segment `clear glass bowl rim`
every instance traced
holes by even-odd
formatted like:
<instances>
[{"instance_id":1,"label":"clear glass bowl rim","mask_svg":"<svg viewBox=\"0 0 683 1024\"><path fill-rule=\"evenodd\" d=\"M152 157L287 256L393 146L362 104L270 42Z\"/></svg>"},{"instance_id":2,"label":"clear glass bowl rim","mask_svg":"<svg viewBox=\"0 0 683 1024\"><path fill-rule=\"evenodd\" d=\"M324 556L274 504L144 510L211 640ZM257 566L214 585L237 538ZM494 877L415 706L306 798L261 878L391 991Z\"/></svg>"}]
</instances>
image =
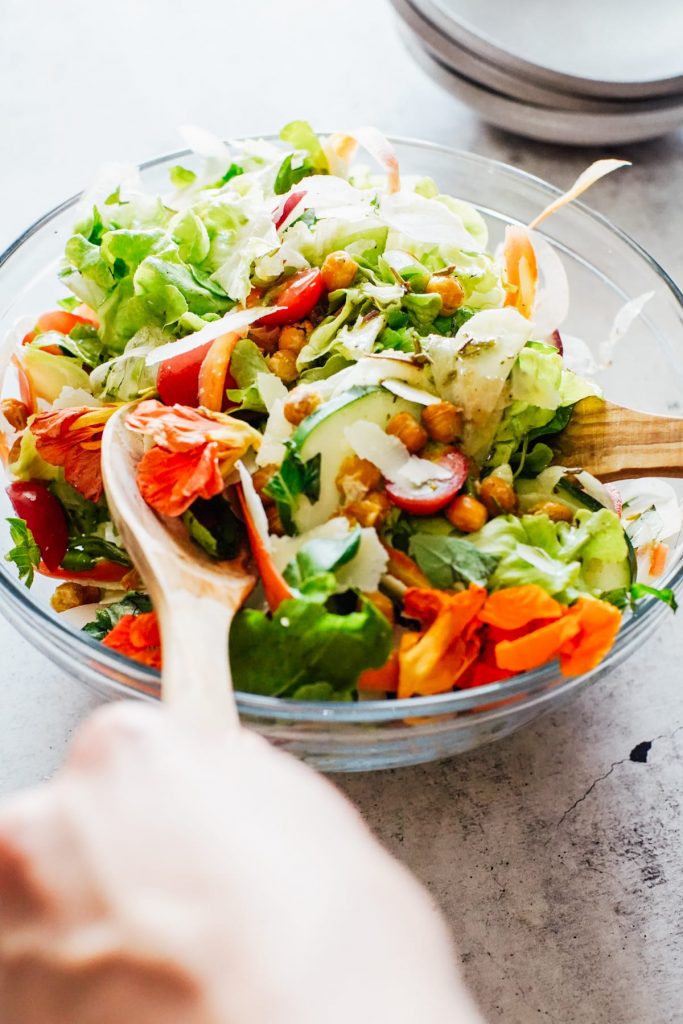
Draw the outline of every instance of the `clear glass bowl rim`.
<instances>
[{"instance_id":1,"label":"clear glass bowl rim","mask_svg":"<svg viewBox=\"0 0 683 1024\"><path fill-rule=\"evenodd\" d=\"M397 722L416 717L430 718L483 708L518 695L543 690L557 680L557 661L498 683L431 696L374 701L344 702L308 702L236 692L237 704L241 715L279 722L363 725ZM159 686L159 672L110 650L31 600L25 587L0 563L0 602L13 606L15 624L22 613L53 638L61 650L69 648L88 665L90 677L101 666L110 671L99 675L99 684L123 696L153 699L150 694L115 680L125 674L147 690ZM414 138L392 135L389 140L399 145L425 151L438 152L531 185L547 195L549 202L562 194L561 190L540 178L506 163L463 150ZM655 598L647 598L625 619L612 651L595 670L583 676L582 681L608 669L635 635L654 625L666 607ZM683 293L659 263L633 239L604 216L579 201L573 201L572 206L617 237L649 265L670 292L683 313ZM59 204L30 225L0 256L0 269L35 234L57 216L78 203L84 193L78 193ZM153 158L138 165L141 171L191 155L191 150L184 149ZM683 563L682 559L666 580L667 585L678 591L683 584ZM565 686L575 686L577 679L567 678L555 687L559 694ZM264 140L278 142L278 136L266 133Z\"/></svg>"}]
</instances>

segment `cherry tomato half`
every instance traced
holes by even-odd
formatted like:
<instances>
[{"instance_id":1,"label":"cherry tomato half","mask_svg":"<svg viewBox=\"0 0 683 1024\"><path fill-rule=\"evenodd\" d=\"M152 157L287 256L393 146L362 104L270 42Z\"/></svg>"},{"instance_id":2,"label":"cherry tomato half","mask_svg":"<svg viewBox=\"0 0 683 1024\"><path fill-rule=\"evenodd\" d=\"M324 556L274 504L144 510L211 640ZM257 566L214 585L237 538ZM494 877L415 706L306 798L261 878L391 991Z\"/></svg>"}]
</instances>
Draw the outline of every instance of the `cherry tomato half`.
<instances>
[{"instance_id":1,"label":"cherry tomato half","mask_svg":"<svg viewBox=\"0 0 683 1024\"><path fill-rule=\"evenodd\" d=\"M25 521L34 538L46 566L52 571L58 569L66 552L68 544L68 529L65 514L61 504L42 482L35 481L12 483L7 489L7 493L14 509L18 516Z\"/></svg>"},{"instance_id":2,"label":"cherry tomato half","mask_svg":"<svg viewBox=\"0 0 683 1024\"><path fill-rule=\"evenodd\" d=\"M464 454L456 450L452 450L445 453L435 460L436 464L449 470L451 475L447 478L435 480L416 488L387 481L386 492L392 502L399 508L413 515L420 516L433 515L448 505L458 493L466 481L469 470L469 461Z\"/></svg>"},{"instance_id":3,"label":"cherry tomato half","mask_svg":"<svg viewBox=\"0 0 683 1024\"><path fill-rule=\"evenodd\" d=\"M259 319L258 324L262 326L279 326L297 322L305 318L313 309L320 298L323 288L322 274L319 268L312 268L295 274L272 299L272 304L282 308Z\"/></svg>"},{"instance_id":4,"label":"cherry tomato half","mask_svg":"<svg viewBox=\"0 0 683 1024\"><path fill-rule=\"evenodd\" d=\"M157 378L157 390L162 401L168 405L178 404L194 407L198 406L199 378L202 363L213 344L213 340L190 351L168 358L160 363Z\"/></svg>"},{"instance_id":5,"label":"cherry tomato half","mask_svg":"<svg viewBox=\"0 0 683 1024\"><path fill-rule=\"evenodd\" d=\"M77 324L84 324L93 325L93 320L64 310L57 310L43 314L38 318L36 329L24 336L22 344L28 344L39 334L54 331L67 336Z\"/></svg>"}]
</instances>

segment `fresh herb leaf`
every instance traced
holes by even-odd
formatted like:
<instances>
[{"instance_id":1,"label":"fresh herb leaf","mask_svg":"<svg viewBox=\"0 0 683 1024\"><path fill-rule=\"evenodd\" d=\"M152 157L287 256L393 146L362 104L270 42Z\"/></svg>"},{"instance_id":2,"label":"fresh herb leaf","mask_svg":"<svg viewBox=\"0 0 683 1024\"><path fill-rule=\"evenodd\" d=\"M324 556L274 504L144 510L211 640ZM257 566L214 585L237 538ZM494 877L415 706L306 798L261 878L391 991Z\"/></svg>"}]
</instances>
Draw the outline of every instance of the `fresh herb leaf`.
<instances>
[{"instance_id":1,"label":"fresh herb leaf","mask_svg":"<svg viewBox=\"0 0 683 1024\"><path fill-rule=\"evenodd\" d=\"M34 580L34 572L41 560L41 554L33 536L26 523L22 518L10 517L6 519L9 525L11 539L14 545L7 553L5 557L7 561L12 562L16 565L20 580L24 581L26 586L30 588Z\"/></svg>"},{"instance_id":2,"label":"fresh herb leaf","mask_svg":"<svg viewBox=\"0 0 683 1024\"><path fill-rule=\"evenodd\" d=\"M477 549L474 545L463 539L451 536L416 534L409 541L409 552L433 585L441 589L450 589L457 583L485 585L498 563L498 559Z\"/></svg>"},{"instance_id":3,"label":"fresh herb leaf","mask_svg":"<svg viewBox=\"0 0 683 1024\"><path fill-rule=\"evenodd\" d=\"M242 545L244 534L242 526L223 497L219 495L211 499L196 499L182 517L191 538L212 557L221 560L229 560L236 557Z\"/></svg>"},{"instance_id":4,"label":"fresh herb leaf","mask_svg":"<svg viewBox=\"0 0 683 1024\"><path fill-rule=\"evenodd\" d=\"M94 567L97 560L102 559L124 566L131 566L131 560L127 553L120 547L99 537L82 535L71 538L69 545L61 564L64 569L71 571L86 571Z\"/></svg>"},{"instance_id":5,"label":"fresh herb leaf","mask_svg":"<svg viewBox=\"0 0 683 1024\"><path fill-rule=\"evenodd\" d=\"M179 189L183 188L191 184L195 181L197 176L195 172L190 169L182 167L181 165L175 165L169 169L169 178L174 188Z\"/></svg>"},{"instance_id":6,"label":"fresh herb leaf","mask_svg":"<svg viewBox=\"0 0 683 1024\"><path fill-rule=\"evenodd\" d=\"M357 528L344 536L337 538L319 538L308 541L298 552L295 558L286 568L283 574L286 581L304 596L312 600L325 601L336 589L335 571L353 559L358 552L361 539L361 530Z\"/></svg>"},{"instance_id":7,"label":"fresh herb leaf","mask_svg":"<svg viewBox=\"0 0 683 1024\"><path fill-rule=\"evenodd\" d=\"M392 647L392 630L386 618L367 599L361 599L361 609L344 616L329 612L321 604L301 599L283 601L272 618L256 609L243 609L235 616L230 635L230 661L236 689L246 692L268 695L292 696L304 686L327 684L335 695L348 694L354 690L360 673L366 668L379 667L385 663Z\"/></svg>"},{"instance_id":8,"label":"fresh herb leaf","mask_svg":"<svg viewBox=\"0 0 683 1024\"><path fill-rule=\"evenodd\" d=\"M83 627L83 631L97 640L103 640L116 625L124 615L130 614L137 615L150 612L152 608L150 598L146 594L139 592L129 592L121 600L105 606L98 611L94 620Z\"/></svg>"},{"instance_id":9,"label":"fresh herb leaf","mask_svg":"<svg viewBox=\"0 0 683 1024\"><path fill-rule=\"evenodd\" d=\"M288 154L284 159L277 173L274 185L274 191L276 195L281 195L289 192L291 188L302 180L302 179L315 173L315 169L311 161L307 158L303 158L297 154ZM291 166L296 159L297 165Z\"/></svg>"},{"instance_id":10,"label":"fresh herb leaf","mask_svg":"<svg viewBox=\"0 0 683 1024\"><path fill-rule=\"evenodd\" d=\"M244 171L243 167L233 162L222 176L215 182L211 185L206 187L213 188L220 188L233 178L242 175Z\"/></svg>"},{"instance_id":11,"label":"fresh herb leaf","mask_svg":"<svg viewBox=\"0 0 683 1024\"><path fill-rule=\"evenodd\" d=\"M286 531L291 535L296 532L293 516L300 495L304 495L315 503L320 497L320 478L321 454L316 455L306 462L302 461L296 453L290 449L287 453L279 470L273 475L264 488L264 493L275 500L282 523Z\"/></svg>"},{"instance_id":12,"label":"fresh herb leaf","mask_svg":"<svg viewBox=\"0 0 683 1024\"><path fill-rule=\"evenodd\" d=\"M602 594L602 599L614 605L621 610L628 608L635 610L639 601L647 597L653 597L668 605L675 613L679 607L674 591L669 588L658 589L642 583L635 583L628 587L610 591Z\"/></svg>"}]
</instances>

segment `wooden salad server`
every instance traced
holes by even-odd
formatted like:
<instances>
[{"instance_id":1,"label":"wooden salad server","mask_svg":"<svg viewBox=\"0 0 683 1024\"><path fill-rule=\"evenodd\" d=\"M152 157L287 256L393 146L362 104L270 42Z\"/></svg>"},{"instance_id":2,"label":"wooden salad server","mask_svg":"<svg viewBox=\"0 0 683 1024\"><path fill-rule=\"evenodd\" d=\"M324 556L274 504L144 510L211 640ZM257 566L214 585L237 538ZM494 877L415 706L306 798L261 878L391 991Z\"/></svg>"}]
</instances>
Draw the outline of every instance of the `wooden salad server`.
<instances>
[{"instance_id":1,"label":"wooden salad server","mask_svg":"<svg viewBox=\"0 0 683 1024\"><path fill-rule=\"evenodd\" d=\"M229 624L255 584L255 578L247 571L243 560L217 562L211 559L189 539L184 526L177 520L159 517L145 502L139 492L136 479L136 465L142 454L142 443L126 428L125 419L130 409L129 405L121 407L107 422L102 443L102 470L105 490L111 515L120 532L127 550L146 585L158 618L163 648L162 699L188 718L220 728L237 727L238 717L231 681L228 657Z\"/></svg>"},{"instance_id":2,"label":"wooden salad server","mask_svg":"<svg viewBox=\"0 0 683 1024\"><path fill-rule=\"evenodd\" d=\"M577 403L567 427L549 442L554 449L554 464L584 469L605 482L645 476L683 477L683 418L649 414L622 407L597 397L589 397Z\"/></svg>"}]
</instances>

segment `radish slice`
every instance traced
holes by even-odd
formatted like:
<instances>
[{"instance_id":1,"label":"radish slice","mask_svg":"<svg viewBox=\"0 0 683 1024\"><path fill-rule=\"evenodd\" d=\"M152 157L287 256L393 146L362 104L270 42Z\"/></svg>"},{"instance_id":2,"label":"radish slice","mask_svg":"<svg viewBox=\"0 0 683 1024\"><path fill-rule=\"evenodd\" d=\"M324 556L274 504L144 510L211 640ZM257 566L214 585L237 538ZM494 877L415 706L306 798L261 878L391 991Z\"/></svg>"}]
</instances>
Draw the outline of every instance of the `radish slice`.
<instances>
[{"instance_id":1,"label":"radish slice","mask_svg":"<svg viewBox=\"0 0 683 1024\"><path fill-rule=\"evenodd\" d=\"M565 205L577 198L604 176L622 167L631 165L630 161L615 159L602 159L593 163L581 173L569 190L549 204L529 225L529 229L534 229L549 216Z\"/></svg>"}]
</instances>

